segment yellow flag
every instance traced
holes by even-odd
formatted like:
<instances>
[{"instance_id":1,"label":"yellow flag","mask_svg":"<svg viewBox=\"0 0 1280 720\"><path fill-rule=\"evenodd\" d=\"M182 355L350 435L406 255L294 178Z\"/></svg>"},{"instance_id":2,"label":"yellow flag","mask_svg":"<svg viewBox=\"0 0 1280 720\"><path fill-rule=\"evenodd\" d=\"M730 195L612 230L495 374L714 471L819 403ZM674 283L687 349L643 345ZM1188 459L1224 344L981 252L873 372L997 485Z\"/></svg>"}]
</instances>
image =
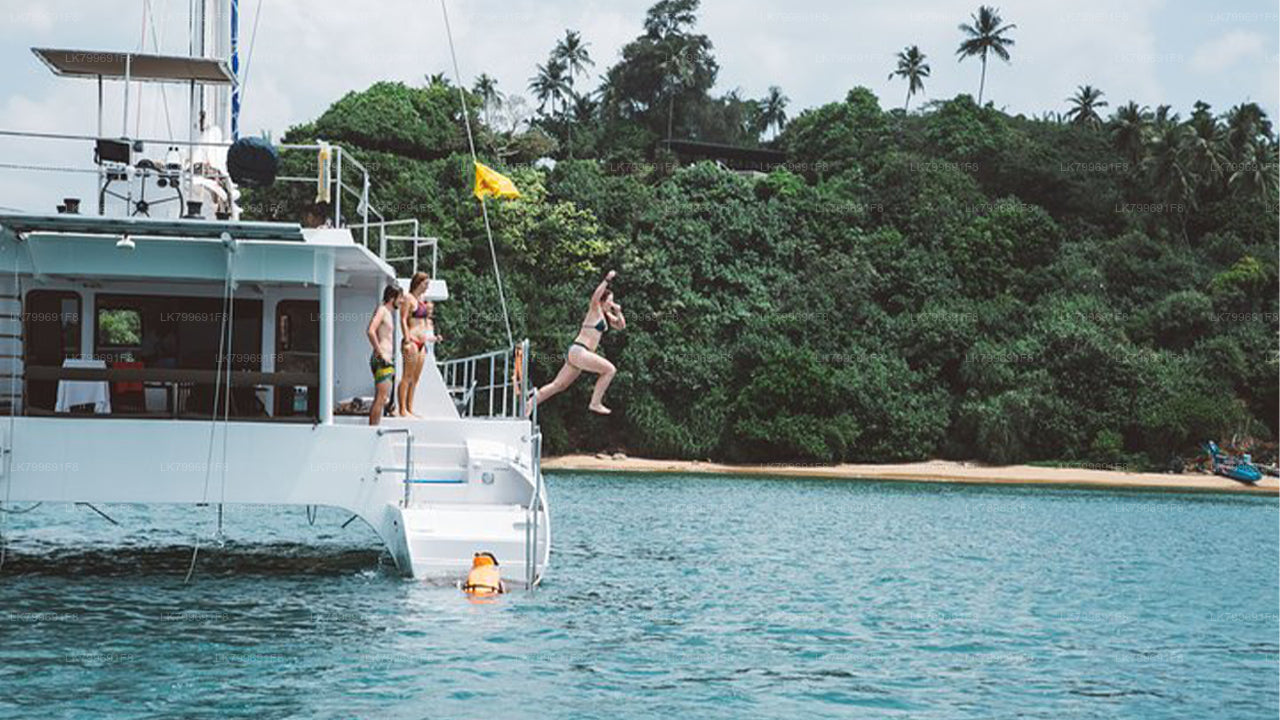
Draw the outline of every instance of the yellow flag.
<instances>
[{"instance_id":1,"label":"yellow flag","mask_svg":"<svg viewBox=\"0 0 1280 720\"><path fill-rule=\"evenodd\" d=\"M505 199L515 199L520 198L521 194L512 181L508 178L479 162L475 162L476 174L475 189L474 193L477 198L493 197Z\"/></svg>"}]
</instances>

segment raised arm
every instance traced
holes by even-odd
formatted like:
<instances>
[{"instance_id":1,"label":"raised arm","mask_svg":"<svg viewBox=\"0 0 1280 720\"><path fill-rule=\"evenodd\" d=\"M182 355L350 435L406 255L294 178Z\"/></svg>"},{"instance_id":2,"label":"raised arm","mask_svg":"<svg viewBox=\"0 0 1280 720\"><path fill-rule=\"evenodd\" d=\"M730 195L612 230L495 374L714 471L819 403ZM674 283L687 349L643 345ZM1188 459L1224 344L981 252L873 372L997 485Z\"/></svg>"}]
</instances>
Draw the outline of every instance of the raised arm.
<instances>
[{"instance_id":1,"label":"raised arm","mask_svg":"<svg viewBox=\"0 0 1280 720\"><path fill-rule=\"evenodd\" d=\"M614 303L610 307L605 310L605 315L610 325L616 330L625 330L626 326L626 321L621 305Z\"/></svg>"},{"instance_id":2,"label":"raised arm","mask_svg":"<svg viewBox=\"0 0 1280 720\"><path fill-rule=\"evenodd\" d=\"M616 271L611 270L605 277L603 281L597 287L592 296L591 301L593 304L597 304L601 302L605 293L608 289L610 283L617 275Z\"/></svg>"}]
</instances>

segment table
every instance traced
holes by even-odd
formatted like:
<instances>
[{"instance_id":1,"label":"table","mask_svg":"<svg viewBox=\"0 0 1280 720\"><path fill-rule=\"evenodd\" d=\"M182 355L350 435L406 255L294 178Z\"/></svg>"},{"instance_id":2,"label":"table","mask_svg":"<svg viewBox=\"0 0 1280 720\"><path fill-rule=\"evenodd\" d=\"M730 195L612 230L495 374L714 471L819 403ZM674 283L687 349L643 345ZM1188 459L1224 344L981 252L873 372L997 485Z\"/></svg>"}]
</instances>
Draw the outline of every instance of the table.
<instances>
[{"instance_id":1,"label":"table","mask_svg":"<svg viewBox=\"0 0 1280 720\"><path fill-rule=\"evenodd\" d=\"M60 380L58 385L55 411L61 413L70 412L72 408L80 405L93 404L95 414L111 414L109 383L105 381L82 381ZM106 361L89 359L65 359L62 368L97 369L106 369Z\"/></svg>"}]
</instances>

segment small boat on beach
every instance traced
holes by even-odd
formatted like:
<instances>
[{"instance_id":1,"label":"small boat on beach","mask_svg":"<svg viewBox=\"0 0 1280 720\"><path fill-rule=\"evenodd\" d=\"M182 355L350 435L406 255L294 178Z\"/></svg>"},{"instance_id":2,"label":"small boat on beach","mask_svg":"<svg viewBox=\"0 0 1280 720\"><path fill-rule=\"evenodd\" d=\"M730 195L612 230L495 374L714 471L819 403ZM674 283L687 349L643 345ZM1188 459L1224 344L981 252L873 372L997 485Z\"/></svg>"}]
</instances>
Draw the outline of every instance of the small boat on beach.
<instances>
[{"instance_id":1,"label":"small boat on beach","mask_svg":"<svg viewBox=\"0 0 1280 720\"><path fill-rule=\"evenodd\" d=\"M1209 441L1204 446L1205 451L1209 454L1213 473L1218 475L1250 485L1254 485L1262 479L1264 473L1253 463L1250 455L1230 456L1223 452L1215 442Z\"/></svg>"}]
</instances>

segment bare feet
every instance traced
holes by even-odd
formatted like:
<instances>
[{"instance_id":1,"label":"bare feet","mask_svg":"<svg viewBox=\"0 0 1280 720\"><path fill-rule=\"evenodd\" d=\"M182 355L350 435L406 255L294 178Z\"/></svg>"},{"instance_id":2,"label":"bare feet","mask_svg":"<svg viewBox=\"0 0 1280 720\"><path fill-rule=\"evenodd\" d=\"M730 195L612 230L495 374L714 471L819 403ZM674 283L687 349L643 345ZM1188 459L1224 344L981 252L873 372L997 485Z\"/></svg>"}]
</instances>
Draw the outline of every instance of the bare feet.
<instances>
[{"instance_id":1,"label":"bare feet","mask_svg":"<svg viewBox=\"0 0 1280 720\"><path fill-rule=\"evenodd\" d=\"M611 415L612 410L601 404L593 404L589 406L589 410L594 413L601 415Z\"/></svg>"}]
</instances>

